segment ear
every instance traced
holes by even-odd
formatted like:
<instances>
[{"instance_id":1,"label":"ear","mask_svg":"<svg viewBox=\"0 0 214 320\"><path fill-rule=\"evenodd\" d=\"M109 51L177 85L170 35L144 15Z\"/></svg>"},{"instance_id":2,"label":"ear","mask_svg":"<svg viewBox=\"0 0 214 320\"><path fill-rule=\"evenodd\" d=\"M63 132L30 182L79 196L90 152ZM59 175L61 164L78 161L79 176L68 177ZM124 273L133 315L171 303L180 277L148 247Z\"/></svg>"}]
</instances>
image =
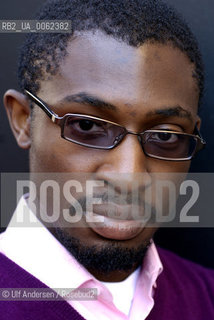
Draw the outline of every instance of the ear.
<instances>
[{"instance_id":1,"label":"ear","mask_svg":"<svg viewBox=\"0 0 214 320\"><path fill-rule=\"evenodd\" d=\"M10 125L18 145L22 148L25 149L29 149L31 145L30 130L30 107L26 97L21 93L15 90L10 89L5 93L4 98L4 105L6 110Z\"/></svg>"},{"instance_id":2,"label":"ear","mask_svg":"<svg viewBox=\"0 0 214 320\"><path fill-rule=\"evenodd\" d=\"M198 130L200 131L201 125L201 119L197 114L196 121L196 125Z\"/></svg>"}]
</instances>

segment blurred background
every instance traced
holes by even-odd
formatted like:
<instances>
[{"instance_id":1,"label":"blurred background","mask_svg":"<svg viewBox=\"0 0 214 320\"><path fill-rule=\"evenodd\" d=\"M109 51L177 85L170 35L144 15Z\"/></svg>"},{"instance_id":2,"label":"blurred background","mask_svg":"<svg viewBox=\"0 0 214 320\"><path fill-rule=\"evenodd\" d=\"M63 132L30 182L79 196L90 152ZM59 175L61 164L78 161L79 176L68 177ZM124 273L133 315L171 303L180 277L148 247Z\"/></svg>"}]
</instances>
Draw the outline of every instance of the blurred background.
<instances>
[{"instance_id":1,"label":"blurred background","mask_svg":"<svg viewBox=\"0 0 214 320\"><path fill-rule=\"evenodd\" d=\"M180 11L188 22L199 42L205 64L206 72L205 95L202 109L200 113L202 120L202 125L201 132L207 143L206 149L197 156L192 163L191 172L214 172L214 134L212 130L214 123L214 110L213 106L214 98L214 40L214 0L167 0L168 3L172 5ZM3 94L9 88L13 88L18 89L16 73L17 58L19 48L24 38L24 34L6 34L0 33L0 102L0 172L28 172L28 152L22 150L18 148L9 127L2 101ZM214 230L211 228L201 229L197 228L191 229L190 228L178 229L162 229L158 231L155 237L156 243L177 253L182 256L208 267L214 268L214 237ZM5 19L33 19L35 12L44 1L40 0L22 0L18 1L14 0L0 1L0 20Z\"/></svg>"}]
</instances>

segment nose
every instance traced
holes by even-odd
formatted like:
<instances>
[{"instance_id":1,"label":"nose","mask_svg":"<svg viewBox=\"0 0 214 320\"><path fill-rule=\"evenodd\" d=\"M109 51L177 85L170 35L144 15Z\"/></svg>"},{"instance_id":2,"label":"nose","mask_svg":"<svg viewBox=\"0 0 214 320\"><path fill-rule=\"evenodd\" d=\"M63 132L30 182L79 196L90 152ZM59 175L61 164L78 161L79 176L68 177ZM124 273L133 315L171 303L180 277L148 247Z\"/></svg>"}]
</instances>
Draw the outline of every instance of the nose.
<instances>
[{"instance_id":1,"label":"nose","mask_svg":"<svg viewBox=\"0 0 214 320\"><path fill-rule=\"evenodd\" d=\"M113 171L120 173L127 173L132 174L145 172L146 170L146 166L147 160L140 143L137 135L127 134L118 146L111 150L111 156L109 151L110 162L108 159L108 164L111 166Z\"/></svg>"},{"instance_id":2,"label":"nose","mask_svg":"<svg viewBox=\"0 0 214 320\"><path fill-rule=\"evenodd\" d=\"M138 187L143 186L145 187L149 183L150 179L148 163L148 159L144 153L141 145L137 136L138 135L127 134L118 146L106 152L104 156L102 165L99 169L96 175L100 179L102 179L113 185L119 184L126 189L133 188L133 180L138 181Z\"/></svg>"}]
</instances>

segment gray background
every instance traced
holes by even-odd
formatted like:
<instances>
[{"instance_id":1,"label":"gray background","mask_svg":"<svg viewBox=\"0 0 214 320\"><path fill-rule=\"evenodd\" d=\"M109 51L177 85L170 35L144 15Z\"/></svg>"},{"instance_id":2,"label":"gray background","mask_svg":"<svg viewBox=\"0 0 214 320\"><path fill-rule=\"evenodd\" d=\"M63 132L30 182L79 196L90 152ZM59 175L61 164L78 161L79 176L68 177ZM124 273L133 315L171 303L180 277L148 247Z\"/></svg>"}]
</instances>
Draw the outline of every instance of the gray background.
<instances>
[{"instance_id":1,"label":"gray background","mask_svg":"<svg viewBox=\"0 0 214 320\"><path fill-rule=\"evenodd\" d=\"M204 59L206 70L206 89L203 108L201 113L202 121L202 133L207 142L207 147L193 162L191 168L191 172L214 172L214 144L213 135L214 113L213 103L214 77L214 9L214 0L168 0L167 2L171 4L181 12L198 38ZM156 236L156 240L159 244L176 252L183 256L210 267L214 268L214 255L209 253L214 251L214 229L182 229L160 230ZM24 172L28 171L28 153L18 148L10 131L2 101L0 107L0 145L1 149L0 164L0 172ZM9 88L17 88L16 71L16 66L18 49L23 40L24 35L18 34L0 34L0 44L1 48L0 53L0 97L3 97L4 92ZM38 0L22 0L18 1L14 0L0 1L0 19L32 19L35 11L44 1Z\"/></svg>"}]
</instances>

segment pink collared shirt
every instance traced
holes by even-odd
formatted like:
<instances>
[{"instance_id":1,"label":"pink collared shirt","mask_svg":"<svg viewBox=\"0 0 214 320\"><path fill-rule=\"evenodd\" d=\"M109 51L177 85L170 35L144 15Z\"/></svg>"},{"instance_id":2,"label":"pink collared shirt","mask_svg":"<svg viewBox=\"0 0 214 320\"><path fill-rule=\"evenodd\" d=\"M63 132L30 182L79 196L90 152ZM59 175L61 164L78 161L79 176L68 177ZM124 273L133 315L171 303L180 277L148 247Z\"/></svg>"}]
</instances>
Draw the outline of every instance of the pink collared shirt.
<instances>
[{"instance_id":1,"label":"pink collared shirt","mask_svg":"<svg viewBox=\"0 0 214 320\"><path fill-rule=\"evenodd\" d=\"M79 301L71 300L67 302L72 306L87 320L107 320L111 319L118 320L142 320L146 318L153 307L154 303L153 296L156 285L157 278L163 269L161 262L154 243L152 243L148 250L142 266L129 276L126 280L116 283L108 283L100 282L95 278L73 257L35 216L32 211L28 208L25 198L22 197L16 209L8 227L5 232L0 235L0 252L12 260L17 264L51 288L97 288L98 295L96 300L90 301ZM17 222L23 221L21 226Z\"/></svg>"}]
</instances>

